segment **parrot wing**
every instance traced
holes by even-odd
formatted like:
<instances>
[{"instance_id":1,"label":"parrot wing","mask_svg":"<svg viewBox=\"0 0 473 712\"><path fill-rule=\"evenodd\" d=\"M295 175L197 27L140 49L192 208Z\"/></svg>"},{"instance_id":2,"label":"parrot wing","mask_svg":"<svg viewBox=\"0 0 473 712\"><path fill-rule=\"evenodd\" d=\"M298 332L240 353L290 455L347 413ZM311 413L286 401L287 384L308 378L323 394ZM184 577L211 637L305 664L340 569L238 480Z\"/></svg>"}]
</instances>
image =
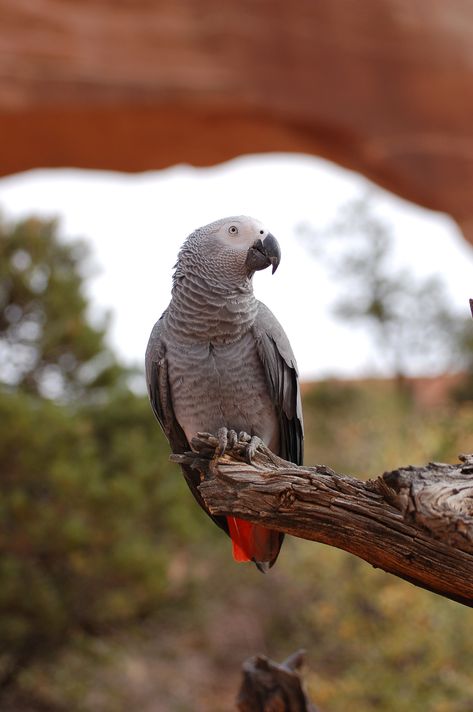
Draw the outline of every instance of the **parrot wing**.
<instances>
[{"instance_id":1,"label":"parrot wing","mask_svg":"<svg viewBox=\"0 0 473 712\"><path fill-rule=\"evenodd\" d=\"M147 349L145 361L147 389L153 411L162 429L170 444L173 453L183 453L192 450L184 432L175 416L172 401L172 396L168 376L168 366L165 341L162 334L163 330L163 321L166 311L152 329ZM225 517L214 516L209 513L201 496L198 487L200 483L200 477L197 471L186 465L181 465L187 483L194 497L198 503L217 525L228 534L228 525Z\"/></svg>"},{"instance_id":2,"label":"parrot wing","mask_svg":"<svg viewBox=\"0 0 473 712\"><path fill-rule=\"evenodd\" d=\"M275 406L280 428L279 439L280 443L278 455L283 458L301 466L303 459L303 421L299 382L296 361L288 339L282 327L269 309L262 303L258 301L258 312L253 327L253 333L256 340L258 353L264 367L270 393Z\"/></svg>"}]
</instances>

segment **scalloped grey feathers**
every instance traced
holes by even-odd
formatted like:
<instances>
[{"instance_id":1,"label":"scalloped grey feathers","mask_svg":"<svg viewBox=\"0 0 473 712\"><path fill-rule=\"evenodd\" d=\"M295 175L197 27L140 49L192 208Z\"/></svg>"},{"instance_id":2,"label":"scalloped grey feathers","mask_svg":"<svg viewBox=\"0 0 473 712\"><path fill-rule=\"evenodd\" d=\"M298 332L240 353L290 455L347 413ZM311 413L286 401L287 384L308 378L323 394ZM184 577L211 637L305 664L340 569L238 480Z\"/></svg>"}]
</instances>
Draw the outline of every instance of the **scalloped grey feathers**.
<instances>
[{"instance_id":1,"label":"scalloped grey feathers","mask_svg":"<svg viewBox=\"0 0 473 712\"><path fill-rule=\"evenodd\" d=\"M260 222L241 216L220 220L197 230L189 236L180 251L173 280L172 298L169 306L152 330L146 354L146 377L149 396L154 413L175 454L190 450L190 440L199 431L216 432L222 426L259 435L276 454L297 464L303 464L303 426L298 375L294 355L284 330L269 309L253 297L252 274L245 272L245 250L261 244L260 236L266 232ZM198 490L199 473L184 465L183 470L187 482L196 500L218 526L228 533L226 517L213 517L207 510ZM224 231L231 220L240 227L242 236L238 244L228 239L228 248Z\"/></svg>"}]
</instances>

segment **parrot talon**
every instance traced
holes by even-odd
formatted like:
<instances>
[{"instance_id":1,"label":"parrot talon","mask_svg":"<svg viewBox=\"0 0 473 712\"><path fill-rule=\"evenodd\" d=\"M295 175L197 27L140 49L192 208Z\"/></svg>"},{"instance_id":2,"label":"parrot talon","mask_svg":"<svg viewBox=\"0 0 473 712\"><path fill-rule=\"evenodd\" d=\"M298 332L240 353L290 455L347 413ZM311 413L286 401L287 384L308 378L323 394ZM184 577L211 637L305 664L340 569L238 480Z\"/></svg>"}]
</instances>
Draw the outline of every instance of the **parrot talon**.
<instances>
[{"instance_id":1,"label":"parrot talon","mask_svg":"<svg viewBox=\"0 0 473 712\"><path fill-rule=\"evenodd\" d=\"M215 450L215 458L221 457L228 451L234 448L238 441L238 437L236 431L232 429L228 429L225 427L223 427L218 430L217 435L218 444Z\"/></svg>"},{"instance_id":2,"label":"parrot talon","mask_svg":"<svg viewBox=\"0 0 473 712\"><path fill-rule=\"evenodd\" d=\"M252 436L248 444L245 455L247 460L248 464L252 464L252 462L255 456L257 451L260 447L264 447L263 441L257 436Z\"/></svg>"},{"instance_id":3,"label":"parrot talon","mask_svg":"<svg viewBox=\"0 0 473 712\"><path fill-rule=\"evenodd\" d=\"M263 441L257 436L251 436L243 431L239 433L239 442L243 444L244 455L246 460L248 464L251 464L257 451L259 447L264 447Z\"/></svg>"},{"instance_id":4,"label":"parrot talon","mask_svg":"<svg viewBox=\"0 0 473 712\"><path fill-rule=\"evenodd\" d=\"M238 441L238 436L235 430L231 429L228 432L228 436L227 448L228 450L232 450L236 445Z\"/></svg>"},{"instance_id":5,"label":"parrot talon","mask_svg":"<svg viewBox=\"0 0 473 712\"><path fill-rule=\"evenodd\" d=\"M223 427L218 430L217 435L218 444L215 450L215 459L225 454L228 444L228 429L225 427Z\"/></svg>"}]
</instances>

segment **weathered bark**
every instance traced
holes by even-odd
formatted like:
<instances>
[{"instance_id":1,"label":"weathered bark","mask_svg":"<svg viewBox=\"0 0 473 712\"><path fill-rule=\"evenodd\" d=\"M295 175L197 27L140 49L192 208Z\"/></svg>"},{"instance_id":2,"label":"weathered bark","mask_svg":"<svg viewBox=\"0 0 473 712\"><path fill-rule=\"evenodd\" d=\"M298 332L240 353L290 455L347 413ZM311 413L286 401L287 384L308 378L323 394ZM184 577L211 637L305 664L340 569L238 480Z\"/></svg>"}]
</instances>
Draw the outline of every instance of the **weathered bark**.
<instances>
[{"instance_id":1,"label":"weathered bark","mask_svg":"<svg viewBox=\"0 0 473 712\"><path fill-rule=\"evenodd\" d=\"M243 681L237 699L237 707L240 712L317 712L316 708L310 703L303 689L298 672L304 661L304 651L298 651L290 656L283 663L278 664L264 656L258 655L247 660L243 664Z\"/></svg>"},{"instance_id":2,"label":"weathered bark","mask_svg":"<svg viewBox=\"0 0 473 712\"><path fill-rule=\"evenodd\" d=\"M461 456L461 463L454 465L431 463L423 467L408 466L366 481L339 474L325 466L300 467L276 457L266 448L259 449L251 465L244 460L245 443L238 443L230 453L215 460L214 451L217 441L213 436L202 434L191 443L196 452L172 456L173 461L190 464L202 472L201 493L211 513L217 515L234 515L295 536L332 545L356 555L371 564L421 587L469 606L473 606L473 456Z\"/></svg>"}]
</instances>

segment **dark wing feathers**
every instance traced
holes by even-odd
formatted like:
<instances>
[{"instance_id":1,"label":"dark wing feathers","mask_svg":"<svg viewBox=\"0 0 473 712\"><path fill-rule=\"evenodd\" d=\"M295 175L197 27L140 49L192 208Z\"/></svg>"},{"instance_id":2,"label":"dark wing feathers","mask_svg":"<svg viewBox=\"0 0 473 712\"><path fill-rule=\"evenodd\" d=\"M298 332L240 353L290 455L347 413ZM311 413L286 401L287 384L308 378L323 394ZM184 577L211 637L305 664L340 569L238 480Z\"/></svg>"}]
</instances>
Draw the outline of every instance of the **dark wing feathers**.
<instances>
[{"instance_id":1,"label":"dark wing feathers","mask_svg":"<svg viewBox=\"0 0 473 712\"><path fill-rule=\"evenodd\" d=\"M171 445L173 452L180 453L191 449L187 439L174 414L168 378L168 366L166 356L166 348L162 335L163 317L161 317L152 330L147 349L145 358L147 386L149 397L153 411Z\"/></svg>"},{"instance_id":2,"label":"dark wing feathers","mask_svg":"<svg viewBox=\"0 0 473 712\"><path fill-rule=\"evenodd\" d=\"M264 367L272 398L275 405L280 427L280 456L299 465L303 462L303 426L301 402L297 368L295 358L286 335L278 321L267 307L259 302L258 314L253 329L257 345L258 352Z\"/></svg>"},{"instance_id":3,"label":"dark wing feathers","mask_svg":"<svg viewBox=\"0 0 473 712\"><path fill-rule=\"evenodd\" d=\"M151 333L145 357L146 377L149 398L154 413L170 444L173 453L182 453L192 450L185 434L175 416L172 401L168 377L168 368L165 342L162 336L164 314L155 325ZM217 525L228 534L228 526L225 517L211 516L208 511L198 489L200 478L198 471L186 465L181 465L187 484L198 503Z\"/></svg>"}]
</instances>

